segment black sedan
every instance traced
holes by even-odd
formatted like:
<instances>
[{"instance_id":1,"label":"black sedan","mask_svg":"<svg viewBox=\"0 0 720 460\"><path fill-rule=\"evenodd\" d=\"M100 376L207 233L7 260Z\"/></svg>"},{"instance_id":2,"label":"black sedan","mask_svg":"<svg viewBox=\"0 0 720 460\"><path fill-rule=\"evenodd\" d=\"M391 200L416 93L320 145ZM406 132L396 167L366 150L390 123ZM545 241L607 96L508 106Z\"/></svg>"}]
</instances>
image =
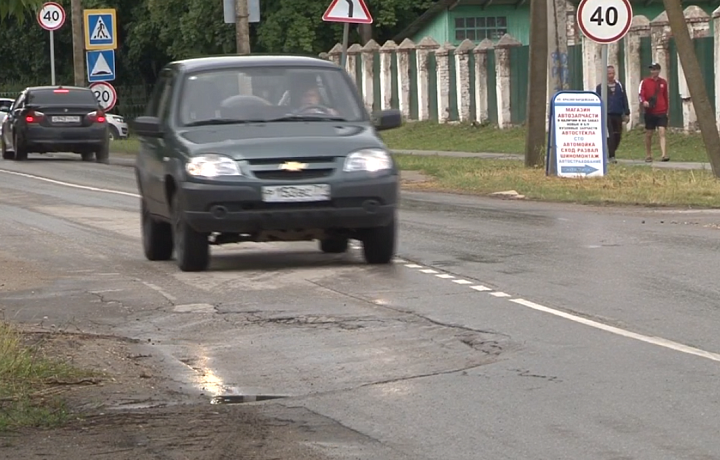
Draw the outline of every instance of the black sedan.
<instances>
[{"instance_id":1,"label":"black sedan","mask_svg":"<svg viewBox=\"0 0 720 460\"><path fill-rule=\"evenodd\" d=\"M2 125L2 135L0 139L3 159L23 161L27 159L29 153L70 152L81 154L83 161L90 161L94 159L98 162L107 163L109 158L109 134L107 120L94 94L89 88L77 87L48 86L26 88L18 97L10 108L0 107L0 111L8 113Z\"/></svg>"}]
</instances>

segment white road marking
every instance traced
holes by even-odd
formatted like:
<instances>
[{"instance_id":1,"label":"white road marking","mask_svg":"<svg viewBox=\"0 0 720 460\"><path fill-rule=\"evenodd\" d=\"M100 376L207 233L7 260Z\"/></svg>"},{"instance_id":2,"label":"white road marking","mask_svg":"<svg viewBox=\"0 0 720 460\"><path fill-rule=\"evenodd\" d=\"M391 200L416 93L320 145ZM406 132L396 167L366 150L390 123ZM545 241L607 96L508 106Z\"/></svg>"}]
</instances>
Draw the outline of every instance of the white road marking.
<instances>
[{"instance_id":1,"label":"white road marking","mask_svg":"<svg viewBox=\"0 0 720 460\"><path fill-rule=\"evenodd\" d=\"M491 291L492 289L482 285L476 285L474 286L470 286L470 288L480 292Z\"/></svg>"},{"instance_id":2,"label":"white road marking","mask_svg":"<svg viewBox=\"0 0 720 460\"><path fill-rule=\"evenodd\" d=\"M109 189L80 185L51 179L35 175L0 169L0 173L4 173L17 176L38 180L54 184L73 188L105 193L127 196L135 198L140 198L140 195L132 193Z\"/></svg>"},{"instance_id":3,"label":"white road marking","mask_svg":"<svg viewBox=\"0 0 720 460\"><path fill-rule=\"evenodd\" d=\"M612 326L571 314L544 306L521 298L510 299L511 302L539 311L567 319L588 326L618 335L658 346L720 362L720 354L710 352L685 345L659 337L647 336Z\"/></svg>"},{"instance_id":4,"label":"white road marking","mask_svg":"<svg viewBox=\"0 0 720 460\"><path fill-rule=\"evenodd\" d=\"M439 273L435 270L431 269L422 269L424 270L419 270L423 273L430 274L434 274Z\"/></svg>"},{"instance_id":5,"label":"white road marking","mask_svg":"<svg viewBox=\"0 0 720 460\"><path fill-rule=\"evenodd\" d=\"M142 281L143 284L159 293L169 301L174 303L174 302L178 299L165 291L160 287L151 283L146 282Z\"/></svg>"},{"instance_id":6,"label":"white road marking","mask_svg":"<svg viewBox=\"0 0 720 460\"><path fill-rule=\"evenodd\" d=\"M512 297L508 294L503 292L497 291L499 292L491 292L490 295L500 298L508 297Z\"/></svg>"},{"instance_id":7,"label":"white road marking","mask_svg":"<svg viewBox=\"0 0 720 460\"><path fill-rule=\"evenodd\" d=\"M461 279L456 279L458 280L453 280L453 282L459 284L463 285L472 284L472 282L467 280Z\"/></svg>"},{"instance_id":8,"label":"white road marking","mask_svg":"<svg viewBox=\"0 0 720 460\"><path fill-rule=\"evenodd\" d=\"M108 289L104 290L88 291L92 294L99 294L113 292L119 292L124 290L122 289Z\"/></svg>"},{"instance_id":9,"label":"white road marking","mask_svg":"<svg viewBox=\"0 0 720 460\"><path fill-rule=\"evenodd\" d=\"M413 269L417 269L422 268L422 266L415 264L406 264L405 267Z\"/></svg>"},{"instance_id":10,"label":"white road marking","mask_svg":"<svg viewBox=\"0 0 720 460\"><path fill-rule=\"evenodd\" d=\"M451 279L455 277L453 275L445 274L439 274L434 276L444 279Z\"/></svg>"}]
</instances>

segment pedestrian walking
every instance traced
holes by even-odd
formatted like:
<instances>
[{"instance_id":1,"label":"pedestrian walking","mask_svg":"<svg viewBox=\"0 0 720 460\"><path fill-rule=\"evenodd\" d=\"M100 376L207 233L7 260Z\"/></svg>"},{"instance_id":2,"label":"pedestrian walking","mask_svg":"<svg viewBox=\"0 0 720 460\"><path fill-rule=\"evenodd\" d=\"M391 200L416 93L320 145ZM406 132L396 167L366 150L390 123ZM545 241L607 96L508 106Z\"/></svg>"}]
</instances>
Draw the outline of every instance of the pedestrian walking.
<instances>
[{"instance_id":1,"label":"pedestrian walking","mask_svg":"<svg viewBox=\"0 0 720 460\"><path fill-rule=\"evenodd\" d=\"M642 80L639 89L639 99L644 111L646 156L645 162L653 162L652 149L652 143L654 132L657 128L661 153L661 161L670 161L666 148L666 129L669 123L669 107L668 84L666 80L659 76L661 68L660 64L654 62L649 66L650 72L650 76Z\"/></svg>"},{"instance_id":2,"label":"pedestrian walking","mask_svg":"<svg viewBox=\"0 0 720 460\"><path fill-rule=\"evenodd\" d=\"M622 137L623 124L629 120L630 110L627 94L621 82L616 79L616 72L614 66L610 65L607 69L607 118L608 140L609 161L613 163L617 163L616 156L616 152L620 144ZM596 87L596 93L601 97L601 84Z\"/></svg>"}]
</instances>

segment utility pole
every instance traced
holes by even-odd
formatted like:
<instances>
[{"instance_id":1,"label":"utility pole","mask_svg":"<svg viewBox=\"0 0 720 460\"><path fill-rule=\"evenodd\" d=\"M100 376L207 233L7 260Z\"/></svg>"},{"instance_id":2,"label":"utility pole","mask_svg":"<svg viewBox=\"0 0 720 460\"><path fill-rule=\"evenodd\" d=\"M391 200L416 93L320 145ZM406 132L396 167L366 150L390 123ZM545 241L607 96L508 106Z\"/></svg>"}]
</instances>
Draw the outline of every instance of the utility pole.
<instances>
[{"instance_id":1,"label":"utility pole","mask_svg":"<svg viewBox=\"0 0 720 460\"><path fill-rule=\"evenodd\" d=\"M83 15L82 0L71 0L72 29L73 43L73 56L74 86L85 86L85 66L83 26Z\"/></svg>"},{"instance_id":2,"label":"utility pole","mask_svg":"<svg viewBox=\"0 0 720 460\"><path fill-rule=\"evenodd\" d=\"M548 19L548 67L549 73L548 96L548 102L557 91L569 89L568 45L567 32L567 21L566 0L547 0L549 10L547 15Z\"/></svg>"},{"instance_id":3,"label":"utility pole","mask_svg":"<svg viewBox=\"0 0 720 460\"><path fill-rule=\"evenodd\" d=\"M531 11L529 59L529 74L526 141L525 152L525 166L532 167L541 165L543 158L542 153L546 143L546 109L548 74L548 2L554 0L531 0Z\"/></svg>"},{"instance_id":4,"label":"utility pole","mask_svg":"<svg viewBox=\"0 0 720 460\"><path fill-rule=\"evenodd\" d=\"M242 55L249 55L250 53L249 13L248 6L248 0L235 0L235 6L236 16L235 20L236 24L236 40L237 54Z\"/></svg>"},{"instance_id":5,"label":"utility pole","mask_svg":"<svg viewBox=\"0 0 720 460\"><path fill-rule=\"evenodd\" d=\"M684 16L680 0L664 0L664 5L676 45L679 58L683 69L703 140L714 175L720 178L720 136L716 122L716 117L708 97L704 80L694 47Z\"/></svg>"}]
</instances>

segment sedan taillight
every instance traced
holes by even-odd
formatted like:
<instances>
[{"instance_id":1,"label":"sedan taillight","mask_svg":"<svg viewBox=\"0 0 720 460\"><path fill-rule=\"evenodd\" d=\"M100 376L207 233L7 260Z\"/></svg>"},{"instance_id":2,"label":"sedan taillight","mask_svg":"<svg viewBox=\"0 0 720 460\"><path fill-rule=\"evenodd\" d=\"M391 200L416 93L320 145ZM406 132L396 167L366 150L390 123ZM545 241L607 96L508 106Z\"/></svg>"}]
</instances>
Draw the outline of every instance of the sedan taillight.
<instances>
[{"instance_id":1,"label":"sedan taillight","mask_svg":"<svg viewBox=\"0 0 720 460\"><path fill-rule=\"evenodd\" d=\"M43 113L31 110L31 111L27 112L26 117L25 115L25 120L27 123L34 124L38 123L44 118L44 114Z\"/></svg>"},{"instance_id":2,"label":"sedan taillight","mask_svg":"<svg viewBox=\"0 0 720 460\"><path fill-rule=\"evenodd\" d=\"M101 123L105 123L106 121L106 117L103 111L99 110L100 111L95 111L90 113L87 115L88 119L92 122Z\"/></svg>"}]
</instances>

